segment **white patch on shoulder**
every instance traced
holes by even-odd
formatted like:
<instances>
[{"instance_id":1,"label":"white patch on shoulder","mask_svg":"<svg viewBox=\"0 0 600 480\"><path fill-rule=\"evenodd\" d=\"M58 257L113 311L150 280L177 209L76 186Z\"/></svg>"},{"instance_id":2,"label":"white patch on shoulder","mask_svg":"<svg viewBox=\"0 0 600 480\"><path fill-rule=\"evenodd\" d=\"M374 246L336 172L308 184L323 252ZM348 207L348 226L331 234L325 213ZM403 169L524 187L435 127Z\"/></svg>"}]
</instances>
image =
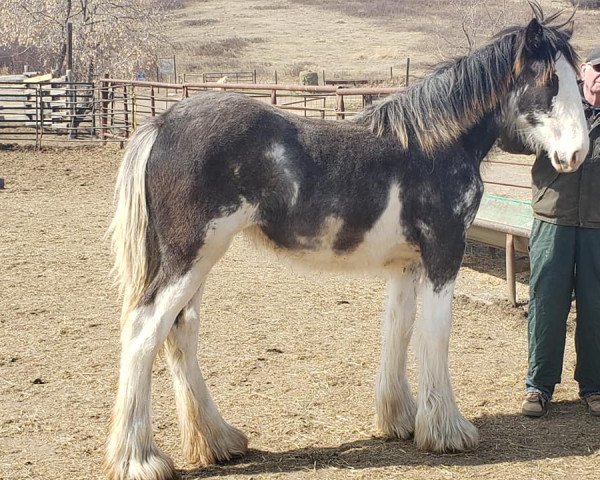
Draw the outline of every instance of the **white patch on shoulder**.
<instances>
[{"instance_id":1,"label":"white patch on shoulder","mask_svg":"<svg viewBox=\"0 0 600 480\"><path fill-rule=\"evenodd\" d=\"M294 206L297 202L299 193L299 185L297 181L295 181L293 174L288 167L288 159L285 148L281 143L273 143L270 148L265 151L265 157L273 161L275 165L278 165L282 172L285 179L289 184L291 196L289 199L290 206Z\"/></svg>"},{"instance_id":2,"label":"white patch on shoulder","mask_svg":"<svg viewBox=\"0 0 600 480\"><path fill-rule=\"evenodd\" d=\"M420 232L422 236L428 239L432 237L433 233L431 227L426 223L421 220L418 220L416 226L417 228Z\"/></svg>"},{"instance_id":3,"label":"white patch on shoulder","mask_svg":"<svg viewBox=\"0 0 600 480\"><path fill-rule=\"evenodd\" d=\"M298 182L292 181L292 187L293 191L291 200L290 201L291 206L294 206L297 202L299 191L299 187Z\"/></svg>"},{"instance_id":4,"label":"white patch on shoulder","mask_svg":"<svg viewBox=\"0 0 600 480\"><path fill-rule=\"evenodd\" d=\"M265 153L266 157L272 160L276 163L284 163L287 159L285 153L286 153L285 148L282 144L274 143Z\"/></svg>"},{"instance_id":5,"label":"white patch on shoulder","mask_svg":"<svg viewBox=\"0 0 600 480\"><path fill-rule=\"evenodd\" d=\"M472 208L476 197L478 192L479 191L475 182L473 182L469 185L468 189L463 192L462 196L458 198L456 202L453 206L453 213L456 215L460 215L466 212Z\"/></svg>"}]
</instances>

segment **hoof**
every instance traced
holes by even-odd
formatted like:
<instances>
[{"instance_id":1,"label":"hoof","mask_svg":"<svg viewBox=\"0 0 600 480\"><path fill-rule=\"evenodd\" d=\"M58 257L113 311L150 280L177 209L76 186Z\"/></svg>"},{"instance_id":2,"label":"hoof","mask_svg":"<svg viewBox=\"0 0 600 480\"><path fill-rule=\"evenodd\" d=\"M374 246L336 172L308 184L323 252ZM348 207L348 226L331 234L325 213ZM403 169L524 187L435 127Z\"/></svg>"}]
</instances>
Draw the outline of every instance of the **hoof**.
<instances>
[{"instance_id":1,"label":"hoof","mask_svg":"<svg viewBox=\"0 0 600 480\"><path fill-rule=\"evenodd\" d=\"M408 412L403 412L403 415L398 415L391 419L384 419L378 416L377 421L377 428L385 438L392 439L399 438L405 440L412 438L415 430L415 417Z\"/></svg>"},{"instance_id":2,"label":"hoof","mask_svg":"<svg viewBox=\"0 0 600 480\"><path fill-rule=\"evenodd\" d=\"M135 458L123 459L116 462L106 462L106 469L109 480L174 480L180 478L171 459L158 451L149 454L142 460Z\"/></svg>"},{"instance_id":3,"label":"hoof","mask_svg":"<svg viewBox=\"0 0 600 480\"><path fill-rule=\"evenodd\" d=\"M378 393L376 400L377 417L376 424L378 430L387 438L400 438L405 440L410 438L414 435L415 426L416 406L408 385L406 382L402 382L392 394L386 389Z\"/></svg>"},{"instance_id":4,"label":"hoof","mask_svg":"<svg viewBox=\"0 0 600 480\"><path fill-rule=\"evenodd\" d=\"M417 414L415 429L415 443L417 447L422 450L442 453L470 451L476 449L479 443L479 435L477 429L474 425L459 414L443 423L434 423L424 415Z\"/></svg>"},{"instance_id":5,"label":"hoof","mask_svg":"<svg viewBox=\"0 0 600 480\"><path fill-rule=\"evenodd\" d=\"M207 439L202 436L196 436L194 440L186 442L184 446L184 453L189 463L199 466L206 466L221 462L229 461L231 458L241 456L247 452L248 440L246 436L239 430L227 424L218 435L211 439Z\"/></svg>"}]
</instances>

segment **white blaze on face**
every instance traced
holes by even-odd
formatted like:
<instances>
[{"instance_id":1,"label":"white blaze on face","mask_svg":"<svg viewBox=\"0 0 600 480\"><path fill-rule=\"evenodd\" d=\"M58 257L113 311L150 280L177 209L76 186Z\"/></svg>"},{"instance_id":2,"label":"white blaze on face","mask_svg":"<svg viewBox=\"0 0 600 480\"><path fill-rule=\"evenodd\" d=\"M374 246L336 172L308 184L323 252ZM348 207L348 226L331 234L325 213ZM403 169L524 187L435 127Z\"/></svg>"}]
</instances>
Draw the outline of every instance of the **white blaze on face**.
<instances>
[{"instance_id":1,"label":"white blaze on face","mask_svg":"<svg viewBox=\"0 0 600 480\"><path fill-rule=\"evenodd\" d=\"M558 78L558 93L553 101L551 110L548 115L540 115L536 117L542 124L533 127L532 136L548 154L554 168L559 172L566 173L576 171L584 160L587 155L589 147L589 138L575 71L560 53L557 59L555 72Z\"/></svg>"}]
</instances>

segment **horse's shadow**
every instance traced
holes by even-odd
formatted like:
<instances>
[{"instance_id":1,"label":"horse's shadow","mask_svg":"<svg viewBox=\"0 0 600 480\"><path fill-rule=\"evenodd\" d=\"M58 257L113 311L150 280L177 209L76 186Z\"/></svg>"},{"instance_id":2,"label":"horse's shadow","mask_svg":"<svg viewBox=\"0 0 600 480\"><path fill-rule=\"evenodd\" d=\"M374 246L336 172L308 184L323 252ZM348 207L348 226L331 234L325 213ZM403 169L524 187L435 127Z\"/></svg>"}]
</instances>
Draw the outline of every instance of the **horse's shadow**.
<instances>
[{"instance_id":1,"label":"horse's shadow","mask_svg":"<svg viewBox=\"0 0 600 480\"><path fill-rule=\"evenodd\" d=\"M540 419L529 419L516 414L483 416L474 421L480 431L481 441L479 448L472 452L456 454L434 454L418 450L411 441L389 441L379 438L364 439L331 447L309 447L278 452L251 449L246 456L221 465L205 468L182 471L182 477L186 480L234 475L255 475L263 473L277 473L307 471L329 468L355 470L399 466L467 466L486 465L507 462L522 462L540 459L590 456L600 451L600 421L586 413L580 402L566 401L553 404L549 415Z\"/></svg>"}]
</instances>

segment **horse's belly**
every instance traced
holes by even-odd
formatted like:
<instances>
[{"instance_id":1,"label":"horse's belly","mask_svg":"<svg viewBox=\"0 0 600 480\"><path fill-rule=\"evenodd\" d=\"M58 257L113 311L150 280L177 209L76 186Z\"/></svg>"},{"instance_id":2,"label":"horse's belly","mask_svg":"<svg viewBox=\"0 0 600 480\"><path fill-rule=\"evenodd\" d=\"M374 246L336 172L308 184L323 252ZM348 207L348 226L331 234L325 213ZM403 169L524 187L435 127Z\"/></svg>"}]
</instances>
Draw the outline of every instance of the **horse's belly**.
<instances>
[{"instance_id":1,"label":"horse's belly","mask_svg":"<svg viewBox=\"0 0 600 480\"><path fill-rule=\"evenodd\" d=\"M351 270L370 270L395 269L420 261L420 250L418 246L407 241L406 233L400 222L402 206L400 202L400 188L394 184L389 189L387 204L375 222L366 230L359 221L354 221L351 215L345 218L332 214L323 219L312 229L317 233L305 236L294 232L302 231L292 222L284 227L279 226L264 230L257 226L251 227L247 233L261 244L268 246L282 256L290 259L296 263L308 264L318 269ZM310 224L310 220L304 217L302 224ZM369 209L369 201L360 207ZM275 232L280 235L266 234L267 231Z\"/></svg>"},{"instance_id":2,"label":"horse's belly","mask_svg":"<svg viewBox=\"0 0 600 480\"><path fill-rule=\"evenodd\" d=\"M397 238L373 238L369 235L351 251L335 251L333 239L326 236L320 238L320 242L297 248L289 248L277 244L267 237L260 229L255 227L245 231L247 235L256 245L265 246L276 252L278 256L295 264L299 264L321 270L338 270L347 271L358 270L379 271L389 269L398 269L420 261L420 250L418 246Z\"/></svg>"}]
</instances>

